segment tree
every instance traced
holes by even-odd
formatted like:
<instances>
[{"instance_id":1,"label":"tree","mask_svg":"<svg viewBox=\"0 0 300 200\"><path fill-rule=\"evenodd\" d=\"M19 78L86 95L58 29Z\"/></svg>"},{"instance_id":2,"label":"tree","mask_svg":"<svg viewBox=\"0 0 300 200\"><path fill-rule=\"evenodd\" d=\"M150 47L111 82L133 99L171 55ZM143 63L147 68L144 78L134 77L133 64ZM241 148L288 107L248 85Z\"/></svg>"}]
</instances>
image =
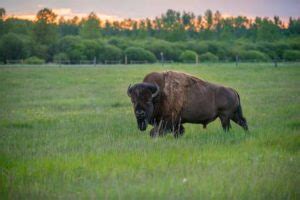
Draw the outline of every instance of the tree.
<instances>
[{"instance_id":1,"label":"tree","mask_svg":"<svg viewBox=\"0 0 300 200\"><path fill-rule=\"evenodd\" d=\"M208 9L208 10L205 11L206 28L209 30L210 30L213 24L213 15L212 11Z\"/></svg>"},{"instance_id":2,"label":"tree","mask_svg":"<svg viewBox=\"0 0 300 200\"><path fill-rule=\"evenodd\" d=\"M5 34L1 39L0 44L0 56L2 61L5 62L7 61L5 60L14 60L21 59L25 57L25 50L24 43L20 38L19 36L13 33L7 33L9 34Z\"/></svg>"},{"instance_id":3,"label":"tree","mask_svg":"<svg viewBox=\"0 0 300 200\"><path fill-rule=\"evenodd\" d=\"M293 19L291 16L289 19L288 30L290 34L300 34L300 18L296 19Z\"/></svg>"},{"instance_id":4,"label":"tree","mask_svg":"<svg viewBox=\"0 0 300 200\"><path fill-rule=\"evenodd\" d=\"M257 38L258 40L267 41L273 41L277 40L280 36L280 34L279 27L272 22L272 21L267 18L264 18L263 20L259 22L257 32Z\"/></svg>"},{"instance_id":5,"label":"tree","mask_svg":"<svg viewBox=\"0 0 300 200\"><path fill-rule=\"evenodd\" d=\"M78 35L79 33L78 21L78 17L76 16L71 19L67 20L65 20L62 16L59 20L59 32L61 36L72 35Z\"/></svg>"},{"instance_id":6,"label":"tree","mask_svg":"<svg viewBox=\"0 0 300 200\"><path fill-rule=\"evenodd\" d=\"M218 11L216 11L214 15L214 20L213 18L214 23L214 27L217 34L218 39L221 31L221 24L222 16L220 12Z\"/></svg>"},{"instance_id":7,"label":"tree","mask_svg":"<svg viewBox=\"0 0 300 200\"><path fill-rule=\"evenodd\" d=\"M37 21L42 21L47 24L51 24L55 23L57 16L51 9L45 8L39 11L38 12L36 17L37 19Z\"/></svg>"},{"instance_id":8,"label":"tree","mask_svg":"<svg viewBox=\"0 0 300 200\"><path fill-rule=\"evenodd\" d=\"M87 59L86 58L84 51L84 45L81 38L78 36L73 36L69 35L64 37L59 40L57 49L60 52L66 53L72 63L77 63L81 60Z\"/></svg>"},{"instance_id":9,"label":"tree","mask_svg":"<svg viewBox=\"0 0 300 200\"><path fill-rule=\"evenodd\" d=\"M100 27L100 21L96 14L92 12L91 12L86 20L83 20L81 24L80 34L83 38L88 39L96 39L100 37L101 36Z\"/></svg>"},{"instance_id":10,"label":"tree","mask_svg":"<svg viewBox=\"0 0 300 200\"><path fill-rule=\"evenodd\" d=\"M4 19L6 12L4 8L0 8L0 37L3 33L4 35Z\"/></svg>"},{"instance_id":11,"label":"tree","mask_svg":"<svg viewBox=\"0 0 300 200\"><path fill-rule=\"evenodd\" d=\"M36 20L35 26L33 30L34 38L38 43L43 44L49 44L54 43L57 39L57 28L55 24L55 23L57 16L51 9L45 8L38 12L36 17L37 21Z\"/></svg>"},{"instance_id":12,"label":"tree","mask_svg":"<svg viewBox=\"0 0 300 200\"><path fill-rule=\"evenodd\" d=\"M6 10L4 8L0 8L0 19L2 19L3 20L6 14Z\"/></svg>"}]
</instances>

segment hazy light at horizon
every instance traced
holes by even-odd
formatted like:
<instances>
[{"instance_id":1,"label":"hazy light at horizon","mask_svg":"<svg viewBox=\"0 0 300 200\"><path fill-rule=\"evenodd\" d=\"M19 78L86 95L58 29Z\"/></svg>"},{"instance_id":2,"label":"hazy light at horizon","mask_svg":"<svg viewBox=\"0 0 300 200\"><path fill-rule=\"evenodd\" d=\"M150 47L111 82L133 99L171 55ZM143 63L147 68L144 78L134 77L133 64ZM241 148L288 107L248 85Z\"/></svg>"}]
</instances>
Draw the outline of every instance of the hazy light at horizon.
<instances>
[{"instance_id":1,"label":"hazy light at horizon","mask_svg":"<svg viewBox=\"0 0 300 200\"><path fill-rule=\"evenodd\" d=\"M129 0L125 1L115 0L103 0L99 1L95 0L68 0L62 1L30 0L26 1L14 0L1 0L1 4L0 6L5 8L8 16L20 16L24 18L34 19L37 11L45 7L51 8L54 12L63 17L70 18L74 16L85 17L92 11L96 13L101 19L116 20L127 18L139 19L144 18L153 18L166 12L167 9L173 9L179 11L185 11L192 12L197 15L203 15L206 9L210 9L214 11L218 10L225 16L234 16L241 15L251 17L259 16L260 17L268 17L272 18L275 14L286 20L290 17L299 18L300 0L290 0L286 1L282 0L254 0L250 1L242 0L238 1L228 0L186 0L182 1L166 0Z\"/></svg>"}]
</instances>

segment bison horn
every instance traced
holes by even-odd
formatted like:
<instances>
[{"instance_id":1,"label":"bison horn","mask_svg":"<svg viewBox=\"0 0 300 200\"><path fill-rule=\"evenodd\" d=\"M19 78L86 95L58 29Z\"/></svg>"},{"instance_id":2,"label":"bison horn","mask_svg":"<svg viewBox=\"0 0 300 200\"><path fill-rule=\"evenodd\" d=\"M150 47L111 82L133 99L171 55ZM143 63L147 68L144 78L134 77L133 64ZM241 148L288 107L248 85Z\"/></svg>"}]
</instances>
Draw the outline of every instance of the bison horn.
<instances>
[{"instance_id":1,"label":"bison horn","mask_svg":"<svg viewBox=\"0 0 300 200\"><path fill-rule=\"evenodd\" d=\"M154 98L158 95L160 91L159 87L155 82L156 91L152 94L152 98Z\"/></svg>"},{"instance_id":2,"label":"bison horn","mask_svg":"<svg viewBox=\"0 0 300 200\"><path fill-rule=\"evenodd\" d=\"M131 83L128 87L127 94L130 98L131 96Z\"/></svg>"}]
</instances>

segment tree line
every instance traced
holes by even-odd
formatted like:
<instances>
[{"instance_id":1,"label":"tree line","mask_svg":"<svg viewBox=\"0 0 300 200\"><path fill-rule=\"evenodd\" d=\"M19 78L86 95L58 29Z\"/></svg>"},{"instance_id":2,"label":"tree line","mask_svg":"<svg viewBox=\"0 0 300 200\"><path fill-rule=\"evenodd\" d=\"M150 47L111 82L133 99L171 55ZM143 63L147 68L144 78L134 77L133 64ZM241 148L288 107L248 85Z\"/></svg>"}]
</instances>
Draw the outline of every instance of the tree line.
<instances>
[{"instance_id":1,"label":"tree line","mask_svg":"<svg viewBox=\"0 0 300 200\"><path fill-rule=\"evenodd\" d=\"M97 62L116 61L125 62L125 59L131 60L153 62L162 59L177 62L193 62L196 57L200 61L214 61L221 60L232 61L236 59L266 61L274 59L300 60L300 19L290 18L286 25L277 15L272 19L258 17L251 19L244 16L230 17L223 17L219 11L214 12L208 9L203 15L196 15L191 12L180 12L170 9L165 13L154 19L145 18L141 20L125 19L121 21L102 21L93 11L85 18L74 17L70 19L59 18L51 9L45 8L37 12L35 21L20 19L13 17L6 17L5 8L0 8L0 62L5 63L9 60L23 59L29 63L68 61L72 63L77 63L81 60L97 60Z\"/></svg>"}]
</instances>

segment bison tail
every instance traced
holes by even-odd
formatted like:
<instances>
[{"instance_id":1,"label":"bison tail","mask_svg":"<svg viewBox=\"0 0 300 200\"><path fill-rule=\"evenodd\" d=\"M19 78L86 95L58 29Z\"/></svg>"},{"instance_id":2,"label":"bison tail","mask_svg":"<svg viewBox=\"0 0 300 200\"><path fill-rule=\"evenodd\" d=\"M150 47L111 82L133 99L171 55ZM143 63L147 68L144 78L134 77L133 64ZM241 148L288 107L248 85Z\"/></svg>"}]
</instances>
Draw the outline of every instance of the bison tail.
<instances>
[{"instance_id":1,"label":"bison tail","mask_svg":"<svg viewBox=\"0 0 300 200\"><path fill-rule=\"evenodd\" d=\"M232 120L238 124L242 127L243 127L244 130L248 131L248 127L247 122L243 115L241 104L240 97L238 93L237 94L239 100L239 104Z\"/></svg>"}]
</instances>

